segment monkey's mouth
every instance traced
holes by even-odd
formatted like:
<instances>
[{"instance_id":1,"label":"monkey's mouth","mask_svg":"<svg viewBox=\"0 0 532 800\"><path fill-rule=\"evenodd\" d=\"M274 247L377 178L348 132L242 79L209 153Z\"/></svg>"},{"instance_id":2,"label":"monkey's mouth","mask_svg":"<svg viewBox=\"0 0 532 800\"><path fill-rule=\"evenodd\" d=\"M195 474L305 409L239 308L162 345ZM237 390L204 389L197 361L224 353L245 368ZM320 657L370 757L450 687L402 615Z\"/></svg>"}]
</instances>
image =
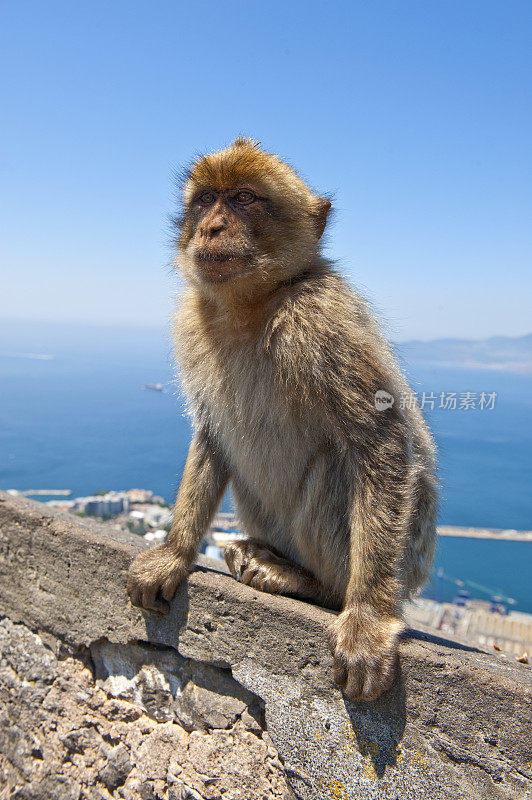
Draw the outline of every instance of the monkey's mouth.
<instances>
[{"instance_id":1,"label":"monkey's mouth","mask_svg":"<svg viewBox=\"0 0 532 800\"><path fill-rule=\"evenodd\" d=\"M245 271L248 266L249 256L247 253L227 253L205 250L200 250L195 253L194 258L196 264L202 276L208 281L221 282L240 274Z\"/></svg>"},{"instance_id":2,"label":"monkey's mouth","mask_svg":"<svg viewBox=\"0 0 532 800\"><path fill-rule=\"evenodd\" d=\"M210 251L200 250L195 255L196 262L219 263L223 263L234 260L241 260L244 254L226 253L221 253Z\"/></svg>"}]
</instances>

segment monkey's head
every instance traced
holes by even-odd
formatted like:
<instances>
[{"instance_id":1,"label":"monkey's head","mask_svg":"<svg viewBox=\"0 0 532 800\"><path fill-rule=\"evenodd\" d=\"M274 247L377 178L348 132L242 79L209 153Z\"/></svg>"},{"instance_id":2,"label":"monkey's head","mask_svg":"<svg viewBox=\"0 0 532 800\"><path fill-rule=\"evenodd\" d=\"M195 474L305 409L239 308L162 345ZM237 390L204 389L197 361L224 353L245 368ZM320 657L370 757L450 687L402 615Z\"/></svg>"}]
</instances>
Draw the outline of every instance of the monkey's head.
<instances>
[{"instance_id":1,"label":"monkey's head","mask_svg":"<svg viewBox=\"0 0 532 800\"><path fill-rule=\"evenodd\" d=\"M239 138L226 149L199 158L184 177L183 212L178 222L179 234L177 263L187 278L194 283L215 289L221 284L235 288L257 287L266 289L301 272L316 260L331 204L329 200L315 195L293 169L276 156L262 151L257 144L248 139Z\"/></svg>"}]
</instances>

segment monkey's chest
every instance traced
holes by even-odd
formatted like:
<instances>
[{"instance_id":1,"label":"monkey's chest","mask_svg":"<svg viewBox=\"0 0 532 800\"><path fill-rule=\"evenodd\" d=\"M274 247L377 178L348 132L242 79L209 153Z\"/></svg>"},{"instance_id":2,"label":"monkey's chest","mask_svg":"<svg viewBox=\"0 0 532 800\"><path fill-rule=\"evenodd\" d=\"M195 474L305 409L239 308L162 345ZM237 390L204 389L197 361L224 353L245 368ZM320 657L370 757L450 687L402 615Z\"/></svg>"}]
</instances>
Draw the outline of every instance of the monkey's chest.
<instances>
[{"instance_id":1,"label":"monkey's chest","mask_svg":"<svg viewBox=\"0 0 532 800\"><path fill-rule=\"evenodd\" d=\"M253 363L253 355L243 350L238 357L226 358L222 366L208 359L204 360L200 369L188 371L185 376L185 387L191 399L194 413L205 420L216 434L226 454L233 474L257 496L265 507L288 513L293 508L309 459L320 443L323 436L313 421L296 414L288 397L275 379L272 367L267 359L260 359L258 365Z\"/></svg>"}]
</instances>

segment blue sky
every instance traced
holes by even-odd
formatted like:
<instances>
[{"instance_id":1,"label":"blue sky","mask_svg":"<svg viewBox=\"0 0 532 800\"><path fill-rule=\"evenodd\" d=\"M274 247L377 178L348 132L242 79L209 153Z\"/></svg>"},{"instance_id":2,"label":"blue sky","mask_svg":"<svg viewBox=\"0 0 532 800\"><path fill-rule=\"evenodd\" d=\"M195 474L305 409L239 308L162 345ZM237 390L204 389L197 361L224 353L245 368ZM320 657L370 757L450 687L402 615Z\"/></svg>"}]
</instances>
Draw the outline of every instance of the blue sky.
<instances>
[{"instance_id":1,"label":"blue sky","mask_svg":"<svg viewBox=\"0 0 532 800\"><path fill-rule=\"evenodd\" d=\"M177 284L172 272L167 217L175 203L172 173L198 152L216 149L243 132L285 158L319 191L334 193L336 213L326 248L348 278L372 300L393 339L524 334L532 329L531 74L532 3L509 0L383 0L367 2L181 2L12 0L1 3L2 205L2 274L0 312L3 317L143 325L166 325Z\"/></svg>"}]
</instances>

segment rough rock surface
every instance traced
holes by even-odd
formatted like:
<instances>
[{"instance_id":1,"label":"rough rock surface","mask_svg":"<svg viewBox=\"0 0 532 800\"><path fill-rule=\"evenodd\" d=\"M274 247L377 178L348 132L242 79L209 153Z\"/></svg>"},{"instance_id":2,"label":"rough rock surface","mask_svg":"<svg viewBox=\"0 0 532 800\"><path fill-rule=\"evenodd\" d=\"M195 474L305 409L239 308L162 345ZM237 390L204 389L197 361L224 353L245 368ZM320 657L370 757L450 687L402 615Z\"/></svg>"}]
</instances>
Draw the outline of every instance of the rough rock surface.
<instances>
[{"instance_id":1,"label":"rough rock surface","mask_svg":"<svg viewBox=\"0 0 532 800\"><path fill-rule=\"evenodd\" d=\"M126 573L132 558L144 547L136 536L111 533L104 527L47 509L41 504L0 494L0 614L37 632L55 655L89 655L101 690L136 708L156 725L184 731L188 744L186 764L193 768L207 789L217 784L208 778L216 772L216 780L232 780L227 757L216 755L228 740L233 747L269 745L263 726L279 755L286 780L296 797L306 800L365 798L373 800L522 800L532 796L532 669L427 632L411 630L402 645L402 671L392 688L375 702L350 704L332 683L332 662L324 632L334 618L332 612L290 599L266 595L234 581L221 571L218 563L202 559L178 592L167 617L154 619L129 606L125 591ZM123 748L107 754L105 778L111 782L128 768ZM247 777L263 775L252 760L245 769ZM200 742L210 742L213 749L198 756ZM163 777L152 778L153 791L159 791ZM4 749L13 741L8 723ZM121 739L108 745L133 747ZM142 798L142 780L133 791ZM262 796L244 789L250 800ZM135 780L133 769L123 784ZM272 755L272 769L280 768Z\"/></svg>"},{"instance_id":2,"label":"rough rock surface","mask_svg":"<svg viewBox=\"0 0 532 800\"><path fill-rule=\"evenodd\" d=\"M194 722L188 722L189 728L198 723L202 729L189 732L176 721L172 693L164 688L165 672L155 667L130 679L101 681L103 688L95 684L92 673L79 660L69 657L61 661L27 628L3 618L0 623L0 800L65 800L122 798L128 800L182 800L201 797L216 800L272 800L287 796L283 768L267 735L247 710L247 692L237 687L244 698L225 695L226 704L215 702L215 681L212 675L210 695L201 697L199 704L188 702ZM151 651L137 647L130 664L142 664ZM218 686L228 691L230 679L222 674ZM187 664L183 658L174 673Z\"/></svg>"}]
</instances>

